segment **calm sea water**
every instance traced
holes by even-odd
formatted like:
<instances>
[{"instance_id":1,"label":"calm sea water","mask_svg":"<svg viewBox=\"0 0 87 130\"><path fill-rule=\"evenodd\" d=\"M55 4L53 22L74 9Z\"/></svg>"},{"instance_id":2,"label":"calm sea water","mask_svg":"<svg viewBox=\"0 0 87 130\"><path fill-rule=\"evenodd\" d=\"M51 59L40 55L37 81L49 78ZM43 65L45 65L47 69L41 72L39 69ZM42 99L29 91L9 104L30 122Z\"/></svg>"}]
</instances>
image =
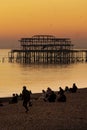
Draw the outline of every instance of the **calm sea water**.
<instances>
[{"instance_id":1,"label":"calm sea water","mask_svg":"<svg viewBox=\"0 0 87 130\"><path fill-rule=\"evenodd\" d=\"M32 91L32 93L42 92L42 89L45 89L45 91L47 87L51 87L54 90L59 90L59 87L65 88L65 86L73 87L72 86L72 84L75 83L77 84L78 88L82 88L87 87L87 63L81 63L66 65L26 65L15 63L8 63L8 59L7 58L8 54L9 53L7 52L11 50L5 49L0 49L0 97L3 97L12 96L13 93L17 93L20 94L24 85L26 85L28 89Z\"/></svg>"}]
</instances>

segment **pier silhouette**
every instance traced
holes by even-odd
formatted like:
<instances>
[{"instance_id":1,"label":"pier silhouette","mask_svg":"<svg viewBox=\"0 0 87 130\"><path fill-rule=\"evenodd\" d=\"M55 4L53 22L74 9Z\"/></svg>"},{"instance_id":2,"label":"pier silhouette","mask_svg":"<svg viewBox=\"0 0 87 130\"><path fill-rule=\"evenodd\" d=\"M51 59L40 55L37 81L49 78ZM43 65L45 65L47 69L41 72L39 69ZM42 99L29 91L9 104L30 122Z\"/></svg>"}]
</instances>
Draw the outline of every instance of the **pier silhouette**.
<instances>
[{"instance_id":1,"label":"pier silhouette","mask_svg":"<svg viewBox=\"0 0 87 130\"><path fill-rule=\"evenodd\" d=\"M8 55L9 59L9 62L26 63L26 64L39 63L56 64L65 64L77 62L83 62L83 61L87 62L87 50L81 49L76 49L72 48L75 46L71 43L71 39L69 38L58 38L52 35L35 35L29 38L22 38L19 40L20 44L20 48L22 49L14 49L10 51Z\"/></svg>"}]
</instances>

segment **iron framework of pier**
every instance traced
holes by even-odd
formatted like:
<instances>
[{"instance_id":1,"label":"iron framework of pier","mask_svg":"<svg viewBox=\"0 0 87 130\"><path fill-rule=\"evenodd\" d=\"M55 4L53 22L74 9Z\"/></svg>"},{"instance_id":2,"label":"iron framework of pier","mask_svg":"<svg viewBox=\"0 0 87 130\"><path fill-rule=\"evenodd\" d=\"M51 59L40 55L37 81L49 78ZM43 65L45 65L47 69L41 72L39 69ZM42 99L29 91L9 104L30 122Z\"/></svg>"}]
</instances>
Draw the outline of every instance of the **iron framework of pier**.
<instances>
[{"instance_id":1,"label":"iron framework of pier","mask_svg":"<svg viewBox=\"0 0 87 130\"><path fill-rule=\"evenodd\" d=\"M64 63L71 63L79 60L83 60L83 53L84 51L73 50L73 46L74 46L71 42L70 38L56 38L55 36L49 35L35 35L30 38L22 38L19 40L20 44L20 49L18 50L11 50L11 52L9 52L9 62L15 62L15 61L19 63L28 63L26 64L33 63L59 63L57 64ZM86 53L86 61L87 59L87 51ZM79 52L83 52L81 53L79 55Z\"/></svg>"}]
</instances>

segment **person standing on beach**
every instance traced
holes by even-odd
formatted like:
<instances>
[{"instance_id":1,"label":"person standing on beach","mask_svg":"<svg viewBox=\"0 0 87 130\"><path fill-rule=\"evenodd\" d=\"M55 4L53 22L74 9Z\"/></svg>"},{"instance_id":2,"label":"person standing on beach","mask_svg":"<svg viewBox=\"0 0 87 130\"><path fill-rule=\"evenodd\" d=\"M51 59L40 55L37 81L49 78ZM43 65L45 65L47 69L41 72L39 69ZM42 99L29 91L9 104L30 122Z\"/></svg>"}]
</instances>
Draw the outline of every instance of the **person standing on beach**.
<instances>
[{"instance_id":1,"label":"person standing on beach","mask_svg":"<svg viewBox=\"0 0 87 130\"><path fill-rule=\"evenodd\" d=\"M25 88L27 87L25 86L23 86L22 94L23 104L24 108L25 107L27 113L29 111L28 106L27 106L30 101L30 96L31 92Z\"/></svg>"}]
</instances>

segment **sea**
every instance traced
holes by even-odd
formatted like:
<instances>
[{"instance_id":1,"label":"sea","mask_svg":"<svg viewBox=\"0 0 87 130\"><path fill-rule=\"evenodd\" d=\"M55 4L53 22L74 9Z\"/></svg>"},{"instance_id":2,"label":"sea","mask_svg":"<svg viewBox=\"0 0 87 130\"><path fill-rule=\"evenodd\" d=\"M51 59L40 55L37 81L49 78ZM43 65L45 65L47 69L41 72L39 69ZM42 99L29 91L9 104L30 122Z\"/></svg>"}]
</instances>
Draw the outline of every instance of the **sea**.
<instances>
[{"instance_id":1,"label":"sea","mask_svg":"<svg viewBox=\"0 0 87 130\"><path fill-rule=\"evenodd\" d=\"M81 62L70 64L60 64L62 65L56 64L57 65L53 64L28 64L12 63L8 62L8 52L12 51L10 50L12 49L0 49L0 97L10 97L14 93L20 94L22 91L23 86L26 86L29 91L30 89L32 93L41 93L43 89L46 90L49 86L52 90L57 91L59 90L59 87L62 87L64 90L66 86L71 87L72 87L73 83L76 83L77 87L80 88L86 88L87 86L87 62Z\"/></svg>"}]
</instances>

